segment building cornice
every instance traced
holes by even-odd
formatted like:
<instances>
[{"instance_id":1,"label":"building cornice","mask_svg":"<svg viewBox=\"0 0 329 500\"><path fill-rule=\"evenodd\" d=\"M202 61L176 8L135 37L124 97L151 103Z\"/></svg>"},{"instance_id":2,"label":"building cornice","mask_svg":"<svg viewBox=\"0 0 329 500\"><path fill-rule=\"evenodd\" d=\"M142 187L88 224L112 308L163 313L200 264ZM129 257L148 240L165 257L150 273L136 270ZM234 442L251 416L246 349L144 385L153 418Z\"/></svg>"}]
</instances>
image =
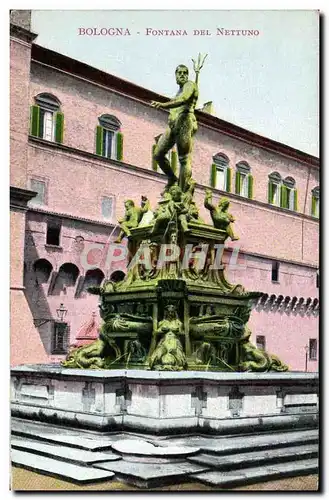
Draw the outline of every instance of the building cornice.
<instances>
[{"instance_id":1,"label":"building cornice","mask_svg":"<svg viewBox=\"0 0 329 500\"><path fill-rule=\"evenodd\" d=\"M93 153L82 150L62 144L49 141L33 136L29 136L29 143L37 146L44 147L54 150L55 149L78 156L96 161L101 165L103 164L105 168L109 168L113 166L117 169L137 172L139 176L147 177L151 179L155 178L160 181L165 182L163 174L153 171L153 170L140 167L116 160L100 156ZM210 188L210 186L197 183L195 187L203 191L207 189L211 189L215 195L224 196L234 201L237 201L242 204L258 206L269 210L282 213L290 217L294 217L308 220L316 224L319 224L319 219L309 215L293 211L256 200L243 197L234 193L219 190L214 188Z\"/></svg>"},{"instance_id":2,"label":"building cornice","mask_svg":"<svg viewBox=\"0 0 329 500\"><path fill-rule=\"evenodd\" d=\"M60 217L60 218L72 220L84 222L93 225L106 227L110 229L114 229L117 224L107 221L97 219L93 219L79 216L71 214L64 212L54 211L43 207L29 206L28 211L32 213L38 213L46 215L50 215L56 217Z\"/></svg>"},{"instance_id":3,"label":"building cornice","mask_svg":"<svg viewBox=\"0 0 329 500\"><path fill-rule=\"evenodd\" d=\"M90 66L84 63L35 44L32 45L32 61L39 62L45 64L55 69L83 78L126 96L139 100L149 105L152 100L167 102L169 98L125 80ZM266 150L280 154L294 160L316 168L320 167L319 158L268 138L262 136L212 115L203 112L199 110L196 113L199 124Z\"/></svg>"},{"instance_id":4,"label":"building cornice","mask_svg":"<svg viewBox=\"0 0 329 500\"><path fill-rule=\"evenodd\" d=\"M28 44L32 44L32 43L36 38L38 35L20 26L11 23L10 26L10 37L15 38L28 43Z\"/></svg>"},{"instance_id":5,"label":"building cornice","mask_svg":"<svg viewBox=\"0 0 329 500\"><path fill-rule=\"evenodd\" d=\"M37 195L37 192L33 191L12 186L10 186L10 208L13 209L18 209L24 211L28 210L27 204L31 199Z\"/></svg>"}]
</instances>

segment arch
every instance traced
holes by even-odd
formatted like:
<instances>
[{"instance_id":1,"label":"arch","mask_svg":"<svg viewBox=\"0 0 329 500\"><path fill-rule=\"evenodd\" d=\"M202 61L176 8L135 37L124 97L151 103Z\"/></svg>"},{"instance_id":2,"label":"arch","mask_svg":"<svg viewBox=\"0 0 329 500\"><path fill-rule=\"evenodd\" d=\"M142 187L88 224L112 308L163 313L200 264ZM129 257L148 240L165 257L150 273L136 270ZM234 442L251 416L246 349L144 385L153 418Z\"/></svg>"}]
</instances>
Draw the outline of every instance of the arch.
<instances>
[{"instance_id":1,"label":"arch","mask_svg":"<svg viewBox=\"0 0 329 500\"><path fill-rule=\"evenodd\" d=\"M229 159L227 155L221 152L220 153L216 153L213 157L213 160L215 164L224 165L228 165L229 161Z\"/></svg>"},{"instance_id":2,"label":"arch","mask_svg":"<svg viewBox=\"0 0 329 500\"><path fill-rule=\"evenodd\" d=\"M83 285L83 289L82 290L83 292L87 292L89 287L94 286L100 286L105 276L102 270L98 268L94 268L96 269L89 269L86 273Z\"/></svg>"},{"instance_id":3,"label":"arch","mask_svg":"<svg viewBox=\"0 0 329 500\"><path fill-rule=\"evenodd\" d=\"M283 184L289 188L293 189L295 186L295 179L291 177L290 178L289 176L284 179Z\"/></svg>"},{"instance_id":4,"label":"arch","mask_svg":"<svg viewBox=\"0 0 329 500\"><path fill-rule=\"evenodd\" d=\"M61 104L60 100L54 95L50 93L41 93L34 97L36 104L45 109L47 109L51 111L56 111L60 108Z\"/></svg>"},{"instance_id":5,"label":"arch","mask_svg":"<svg viewBox=\"0 0 329 500\"><path fill-rule=\"evenodd\" d=\"M79 276L80 272L78 268L75 264L71 263L63 263L59 269L56 279L53 291L53 295L59 295L62 291L66 292L67 288L74 287Z\"/></svg>"},{"instance_id":6,"label":"arch","mask_svg":"<svg viewBox=\"0 0 329 500\"><path fill-rule=\"evenodd\" d=\"M249 174L251 170L251 168L247 161L242 160L237 163L236 166L237 171L238 171L245 174Z\"/></svg>"},{"instance_id":7,"label":"arch","mask_svg":"<svg viewBox=\"0 0 329 500\"><path fill-rule=\"evenodd\" d=\"M272 172L268 177L270 181L278 183L281 183L282 179L281 175L277 172Z\"/></svg>"},{"instance_id":8,"label":"arch","mask_svg":"<svg viewBox=\"0 0 329 500\"><path fill-rule=\"evenodd\" d=\"M33 271L35 275L36 284L40 284L47 283L50 277L53 267L51 263L46 259L40 258L35 261L33 265Z\"/></svg>"},{"instance_id":9,"label":"arch","mask_svg":"<svg viewBox=\"0 0 329 500\"><path fill-rule=\"evenodd\" d=\"M125 274L122 270L117 270L113 272L110 277L110 280L114 282L118 282L123 281L126 275Z\"/></svg>"},{"instance_id":10,"label":"arch","mask_svg":"<svg viewBox=\"0 0 329 500\"><path fill-rule=\"evenodd\" d=\"M118 118L113 115L107 114L103 114L98 118L99 122L100 125L105 128L110 130L117 131L121 128L121 122Z\"/></svg>"},{"instance_id":11,"label":"arch","mask_svg":"<svg viewBox=\"0 0 329 500\"><path fill-rule=\"evenodd\" d=\"M311 192L313 197L317 199L319 199L320 195L320 188L321 187L317 186L313 188Z\"/></svg>"}]
</instances>

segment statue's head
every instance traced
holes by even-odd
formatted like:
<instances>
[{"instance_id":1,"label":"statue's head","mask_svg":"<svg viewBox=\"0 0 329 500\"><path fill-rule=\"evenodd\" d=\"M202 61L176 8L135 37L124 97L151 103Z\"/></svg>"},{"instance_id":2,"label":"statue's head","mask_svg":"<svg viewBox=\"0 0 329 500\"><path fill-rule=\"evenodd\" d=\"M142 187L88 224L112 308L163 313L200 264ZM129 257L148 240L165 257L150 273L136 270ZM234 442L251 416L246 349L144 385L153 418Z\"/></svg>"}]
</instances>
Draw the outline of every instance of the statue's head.
<instances>
[{"instance_id":1,"label":"statue's head","mask_svg":"<svg viewBox=\"0 0 329 500\"><path fill-rule=\"evenodd\" d=\"M170 304L165 307L165 315L166 319L176 319L177 317L177 311L175 305L171 304Z\"/></svg>"},{"instance_id":2,"label":"statue's head","mask_svg":"<svg viewBox=\"0 0 329 500\"><path fill-rule=\"evenodd\" d=\"M175 71L176 81L179 86L182 86L188 81L189 71L187 67L187 66L180 64L182 65L178 65Z\"/></svg>"},{"instance_id":3,"label":"statue's head","mask_svg":"<svg viewBox=\"0 0 329 500\"><path fill-rule=\"evenodd\" d=\"M132 200L126 200L124 204L126 209L129 209L134 207L135 205L134 201Z\"/></svg>"},{"instance_id":4,"label":"statue's head","mask_svg":"<svg viewBox=\"0 0 329 500\"><path fill-rule=\"evenodd\" d=\"M172 199L172 200L176 202L181 200L182 195L182 191L180 187L179 186L175 184L176 185L171 186L169 190L170 195Z\"/></svg>"},{"instance_id":5,"label":"statue's head","mask_svg":"<svg viewBox=\"0 0 329 500\"><path fill-rule=\"evenodd\" d=\"M225 210L229 207L230 201L226 198L224 197L223 199L222 197L218 204L218 208L219 207Z\"/></svg>"}]
</instances>

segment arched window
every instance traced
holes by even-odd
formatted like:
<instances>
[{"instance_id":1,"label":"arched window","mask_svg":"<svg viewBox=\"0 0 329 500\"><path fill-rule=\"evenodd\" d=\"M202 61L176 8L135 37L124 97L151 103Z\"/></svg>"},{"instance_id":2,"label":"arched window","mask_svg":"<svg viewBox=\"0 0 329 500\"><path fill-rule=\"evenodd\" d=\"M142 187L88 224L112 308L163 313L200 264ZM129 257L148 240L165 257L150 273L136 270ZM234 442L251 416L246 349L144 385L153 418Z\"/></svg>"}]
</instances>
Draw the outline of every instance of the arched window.
<instances>
[{"instance_id":1,"label":"arched window","mask_svg":"<svg viewBox=\"0 0 329 500\"><path fill-rule=\"evenodd\" d=\"M36 284L39 284L48 283L53 267L49 261L45 259L39 259L34 262L33 266L33 270L35 275L35 280Z\"/></svg>"},{"instance_id":2,"label":"arched window","mask_svg":"<svg viewBox=\"0 0 329 500\"><path fill-rule=\"evenodd\" d=\"M121 126L121 123L115 116L107 114L103 114L98 118L99 124L96 128L96 154L108 158L115 159L121 161L123 160L123 135L120 130Z\"/></svg>"},{"instance_id":3,"label":"arched window","mask_svg":"<svg viewBox=\"0 0 329 500\"><path fill-rule=\"evenodd\" d=\"M281 207L296 211L297 211L297 190L295 187L295 180L291 177L286 177L283 181L283 183L281 187Z\"/></svg>"},{"instance_id":4,"label":"arched window","mask_svg":"<svg viewBox=\"0 0 329 500\"><path fill-rule=\"evenodd\" d=\"M313 189L312 190L312 197L311 214L314 218L315 217L319 218L319 210L320 194L320 190L319 186L318 186Z\"/></svg>"},{"instance_id":5,"label":"arched window","mask_svg":"<svg viewBox=\"0 0 329 500\"><path fill-rule=\"evenodd\" d=\"M125 277L125 273L123 271L119 270L115 271L111 274L110 279L111 281L116 282L123 281L123 280Z\"/></svg>"},{"instance_id":6,"label":"arched window","mask_svg":"<svg viewBox=\"0 0 329 500\"><path fill-rule=\"evenodd\" d=\"M244 161L239 161L236 166L235 189L235 193L241 196L252 199L253 195L253 178L251 174L251 169L248 163Z\"/></svg>"},{"instance_id":7,"label":"arched window","mask_svg":"<svg viewBox=\"0 0 329 500\"><path fill-rule=\"evenodd\" d=\"M64 120L64 116L60 109L61 104L57 97L49 93L41 93L34 97L35 104L31 106L31 127L30 131L31 135L50 141L61 143L63 142Z\"/></svg>"},{"instance_id":8,"label":"arched window","mask_svg":"<svg viewBox=\"0 0 329 500\"><path fill-rule=\"evenodd\" d=\"M223 153L218 153L213 156L213 161L211 171L211 177L210 182L211 186L217 189L224 191L231 192L231 168L229 168L229 158Z\"/></svg>"},{"instance_id":9,"label":"arched window","mask_svg":"<svg viewBox=\"0 0 329 500\"><path fill-rule=\"evenodd\" d=\"M104 274L100 269L96 268L97 269L91 269L87 271L85 277L82 292L87 292L89 287L94 286L100 286L104 278Z\"/></svg>"},{"instance_id":10,"label":"arched window","mask_svg":"<svg viewBox=\"0 0 329 500\"><path fill-rule=\"evenodd\" d=\"M66 293L67 289L75 286L77 279L79 275L79 271L78 267L74 264L70 263L65 263L60 267L55 283L53 291L53 295L58 295L62 292Z\"/></svg>"},{"instance_id":11,"label":"arched window","mask_svg":"<svg viewBox=\"0 0 329 500\"><path fill-rule=\"evenodd\" d=\"M281 188L282 180L281 176L278 172L274 172L269 175L268 190L268 202L273 205L280 206L281 198Z\"/></svg>"}]
</instances>

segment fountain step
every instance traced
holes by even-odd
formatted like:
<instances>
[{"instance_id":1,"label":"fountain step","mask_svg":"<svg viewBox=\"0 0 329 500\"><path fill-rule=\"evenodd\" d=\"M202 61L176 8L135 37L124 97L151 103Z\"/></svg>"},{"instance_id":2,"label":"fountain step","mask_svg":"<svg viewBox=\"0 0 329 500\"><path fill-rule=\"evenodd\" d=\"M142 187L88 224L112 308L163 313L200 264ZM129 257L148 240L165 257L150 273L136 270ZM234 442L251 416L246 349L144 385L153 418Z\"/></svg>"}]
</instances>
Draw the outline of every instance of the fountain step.
<instances>
[{"instance_id":1,"label":"fountain step","mask_svg":"<svg viewBox=\"0 0 329 500\"><path fill-rule=\"evenodd\" d=\"M261 466L228 471L209 471L190 475L190 478L212 486L227 487L240 486L252 483L262 482L276 478L291 477L310 474L318 472L318 461L315 457L303 460L299 460L275 464L268 464Z\"/></svg>"},{"instance_id":2,"label":"fountain step","mask_svg":"<svg viewBox=\"0 0 329 500\"><path fill-rule=\"evenodd\" d=\"M77 465L51 458L15 449L11 450L11 457L13 465L27 469L36 472L45 474L79 483L93 483L99 481L104 481L112 478L115 474L111 471L101 470L96 468Z\"/></svg>"},{"instance_id":3,"label":"fountain step","mask_svg":"<svg viewBox=\"0 0 329 500\"><path fill-rule=\"evenodd\" d=\"M203 453L193 457L188 457L187 460L193 463L208 465L223 470L242 467L251 466L256 463L262 464L263 463L281 462L299 459L314 458L318 456L318 445L315 444L309 445L304 444L296 446L280 448L259 450L245 453L237 453L230 455L225 455L221 456Z\"/></svg>"}]
</instances>

